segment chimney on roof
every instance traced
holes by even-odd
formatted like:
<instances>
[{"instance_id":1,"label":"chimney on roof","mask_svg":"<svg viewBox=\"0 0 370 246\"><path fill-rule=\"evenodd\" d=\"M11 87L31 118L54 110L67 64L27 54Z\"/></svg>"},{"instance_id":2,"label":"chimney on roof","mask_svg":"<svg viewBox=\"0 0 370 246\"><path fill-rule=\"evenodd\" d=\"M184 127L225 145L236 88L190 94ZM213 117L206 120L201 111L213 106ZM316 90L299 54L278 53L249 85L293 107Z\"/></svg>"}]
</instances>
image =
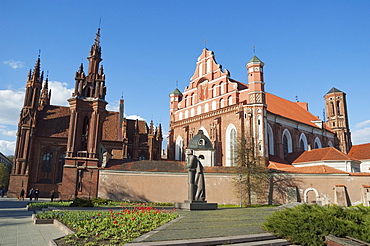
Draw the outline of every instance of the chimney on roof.
<instances>
[{"instance_id":1,"label":"chimney on roof","mask_svg":"<svg viewBox=\"0 0 370 246\"><path fill-rule=\"evenodd\" d=\"M305 110L308 111L308 103L304 102L302 102L296 101L296 104Z\"/></svg>"},{"instance_id":2,"label":"chimney on roof","mask_svg":"<svg viewBox=\"0 0 370 246\"><path fill-rule=\"evenodd\" d=\"M308 144L307 146L307 150L310 151L312 150L311 144Z\"/></svg>"}]
</instances>

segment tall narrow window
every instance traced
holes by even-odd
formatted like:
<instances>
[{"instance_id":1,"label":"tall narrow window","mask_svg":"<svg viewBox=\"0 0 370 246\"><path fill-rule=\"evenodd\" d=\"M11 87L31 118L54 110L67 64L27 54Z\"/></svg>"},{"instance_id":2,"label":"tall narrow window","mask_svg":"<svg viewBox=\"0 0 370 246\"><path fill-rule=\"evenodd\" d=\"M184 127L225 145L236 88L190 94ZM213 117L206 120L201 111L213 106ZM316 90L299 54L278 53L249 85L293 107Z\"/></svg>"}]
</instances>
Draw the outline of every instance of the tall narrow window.
<instances>
[{"instance_id":1,"label":"tall narrow window","mask_svg":"<svg viewBox=\"0 0 370 246\"><path fill-rule=\"evenodd\" d=\"M340 101L337 101L337 114L340 115L341 114L340 105Z\"/></svg>"},{"instance_id":2,"label":"tall narrow window","mask_svg":"<svg viewBox=\"0 0 370 246\"><path fill-rule=\"evenodd\" d=\"M182 161L183 159L183 146L184 146L182 137L180 136L178 136L176 140L175 151L175 160L177 160Z\"/></svg>"},{"instance_id":3,"label":"tall narrow window","mask_svg":"<svg viewBox=\"0 0 370 246\"><path fill-rule=\"evenodd\" d=\"M228 106L232 105L232 96L229 96L228 99Z\"/></svg>"},{"instance_id":4,"label":"tall narrow window","mask_svg":"<svg viewBox=\"0 0 370 246\"><path fill-rule=\"evenodd\" d=\"M88 141L89 125L89 118L87 117L85 117L83 127L81 143L81 150L83 151L87 150Z\"/></svg>"},{"instance_id":5,"label":"tall narrow window","mask_svg":"<svg viewBox=\"0 0 370 246\"><path fill-rule=\"evenodd\" d=\"M334 106L333 102L330 102L331 106L331 115L334 115L335 113Z\"/></svg>"},{"instance_id":6,"label":"tall narrow window","mask_svg":"<svg viewBox=\"0 0 370 246\"><path fill-rule=\"evenodd\" d=\"M284 154L285 156L288 152L288 140L285 134L283 137L283 148Z\"/></svg>"},{"instance_id":7,"label":"tall narrow window","mask_svg":"<svg viewBox=\"0 0 370 246\"><path fill-rule=\"evenodd\" d=\"M236 164L236 152L237 148L236 143L236 130L234 129L232 129L230 133L230 164L231 166L235 166Z\"/></svg>"},{"instance_id":8,"label":"tall narrow window","mask_svg":"<svg viewBox=\"0 0 370 246\"><path fill-rule=\"evenodd\" d=\"M214 84L212 87L212 97L216 97L216 87Z\"/></svg>"},{"instance_id":9,"label":"tall narrow window","mask_svg":"<svg viewBox=\"0 0 370 246\"><path fill-rule=\"evenodd\" d=\"M226 146L226 166L235 166L236 164L237 152L236 154L237 148L237 143L236 138L237 140L237 134L235 126L233 124L229 124L226 129L225 140Z\"/></svg>"},{"instance_id":10,"label":"tall narrow window","mask_svg":"<svg viewBox=\"0 0 370 246\"><path fill-rule=\"evenodd\" d=\"M216 110L217 108L217 103L218 102L214 101L212 103L212 110Z\"/></svg>"},{"instance_id":11,"label":"tall narrow window","mask_svg":"<svg viewBox=\"0 0 370 246\"><path fill-rule=\"evenodd\" d=\"M42 172L46 173L50 173L52 170L52 159L53 155L51 151L48 150L44 152L42 156Z\"/></svg>"},{"instance_id":12,"label":"tall narrow window","mask_svg":"<svg viewBox=\"0 0 370 246\"><path fill-rule=\"evenodd\" d=\"M63 169L65 161L66 152L64 151L59 155L58 162L58 170L56 182L58 183L62 182L63 173Z\"/></svg>"},{"instance_id":13,"label":"tall narrow window","mask_svg":"<svg viewBox=\"0 0 370 246\"><path fill-rule=\"evenodd\" d=\"M207 73L210 73L211 71L211 61L209 58L207 61Z\"/></svg>"}]
</instances>

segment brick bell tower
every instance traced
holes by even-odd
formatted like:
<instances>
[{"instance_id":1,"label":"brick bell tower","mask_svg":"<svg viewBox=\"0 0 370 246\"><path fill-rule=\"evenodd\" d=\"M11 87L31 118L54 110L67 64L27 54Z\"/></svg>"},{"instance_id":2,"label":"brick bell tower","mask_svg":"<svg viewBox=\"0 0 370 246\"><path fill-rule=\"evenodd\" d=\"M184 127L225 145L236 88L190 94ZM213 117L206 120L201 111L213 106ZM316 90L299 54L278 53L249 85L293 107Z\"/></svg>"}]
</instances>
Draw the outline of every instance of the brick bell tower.
<instances>
[{"instance_id":1,"label":"brick bell tower","mask_svg":"<svg viewBox=\"0 0 370 246\"><path fill-rule=\"evenodd\" d=\"M246 129L247 142L254 144L255 150L254 152L259 156L264 157L268 156L267 144L266 127L267 123L266 116L267 105L266 104L263 71L264 64L257 56L253 56L251 60L246 64L246 66L248 73L249 97L247 106L244 111L245 116L246 120Z\"/></svg>"},{"instance_id":2,"label":"brick bell tower","mask_svg":"<svg viewBox=\"0 0 370 246\"><path fill-rule=\"evenodd\" d=\"M15 197L19 196L19 193L22 188L26 191L28 190L29 173L32 172L32 152L31 154L32 145L35 134L37 123L37 119L40 95L40 92L42 88L43 76L43 72L40 71L40 56L39 56L34 67L33 71L29 71L28 77L26 85L26 90L24 102L20 115L20 119L18 125L16 148L14 159L14 163L10 178L10 185L8 195L8 197Z\"/></svg>"},{"instance_id":3,"label":"brick bell tower","mask_svg":"<svg viewBox=\"0 0 370 246\"><path fill-rule=\"evenodd\" d=\"M337 139L335 139L334 147L338 148L340 150L344 153L348 154L352 146L350 129L349 126L347 109L346 100L346 94L338 89L333 87L324 97L326 109L326 120L327 120L326 124L336 133Z\"/></svg>"},{"instance_id":4,"label":"brick bell tower","mask_svg":"<svg viewBox=\"0 0 370 246\"><path fill-rule=\"evenodd\" d=\"M90 198L97 197L98 177L99 168L101 167L101 144L103 123L107 113L106 108L107 103L105 99L106 92L105 77L103 70L103 66L98 66L102 60L101 56L100 37L100 27L96 35L95 41L90 50L88 73L86 77L83 68L83 64L81 64L79 69L76 73L75 80L75 88L71 98L68 100L70 107L70 115L69 132L67 146L67 150L63 172L63 176L62 183L59 190L61 194L61 199L73 199L76 197Z\"/></svg>"}]
</instances>

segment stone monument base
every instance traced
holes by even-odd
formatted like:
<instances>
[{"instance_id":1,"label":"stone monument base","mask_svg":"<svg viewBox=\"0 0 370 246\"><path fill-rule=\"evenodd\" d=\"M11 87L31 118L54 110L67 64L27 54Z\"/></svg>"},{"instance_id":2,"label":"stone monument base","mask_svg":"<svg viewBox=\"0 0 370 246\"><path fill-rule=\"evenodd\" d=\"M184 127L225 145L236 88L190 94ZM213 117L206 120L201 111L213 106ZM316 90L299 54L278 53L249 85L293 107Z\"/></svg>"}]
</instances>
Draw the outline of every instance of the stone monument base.
<instances>
[{"instance_id":1,"label":"stone monument base","mask_svg":"<svg viewBox=\"0 0 370 246\"><path fill-rule=\"evenodd\" d=\"M207 203L207 201L192 201L186 200L182 203L175 202L174 206L178 209L193 211L194 210L215 210L218 208L218 204L216 203Z\"/></svg>"}]
</instances>

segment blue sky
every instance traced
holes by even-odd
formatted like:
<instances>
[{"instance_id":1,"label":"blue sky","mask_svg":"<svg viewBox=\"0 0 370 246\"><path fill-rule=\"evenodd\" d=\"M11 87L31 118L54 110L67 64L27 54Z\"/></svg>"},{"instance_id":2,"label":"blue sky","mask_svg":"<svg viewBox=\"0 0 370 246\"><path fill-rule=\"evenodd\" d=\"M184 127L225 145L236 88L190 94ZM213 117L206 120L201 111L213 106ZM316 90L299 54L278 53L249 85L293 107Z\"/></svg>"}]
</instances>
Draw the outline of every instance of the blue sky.
<instances>
[{"instance_id":1,"label":"blue sky","mask_svg":"<svg viewBox=\"0 0 370 246\"><path fill-rule=\"evenodd\" d=\"M176 80L181 91L187 86L195 68L195 62L205 45L215 53L217 62L230 71L232 78L242 82L247 82L246 62L253 56L253 45L257 56L265 63L265 84L266 91L292 101L296 99L309 103L309 111L323 119L324 96L333 86L347 93L347 102L354 145L370 142L370 68L370 55L369 34L370 26L370 1L284 1L269 0L263 1L236 0L222 1L193 0L181 1L98 1L92 0L66 1L7 1L3 0L0 10L0 152L9 155L14 153L15 136L19 114L22 104L28 70L33 67L41 48L41 68L48 74L52 93L52 104L66 105L74 84L74 75L82 61L87 68L87 57L101 19L101 41L103 61L106 77L108 109L115 110L122 95L125 100L125 112L127 116L138 116L148 121L153 120L155 124L161 123L166 136L169 122L169 95L176 87Z\"/></svg>"}]
</instances>

